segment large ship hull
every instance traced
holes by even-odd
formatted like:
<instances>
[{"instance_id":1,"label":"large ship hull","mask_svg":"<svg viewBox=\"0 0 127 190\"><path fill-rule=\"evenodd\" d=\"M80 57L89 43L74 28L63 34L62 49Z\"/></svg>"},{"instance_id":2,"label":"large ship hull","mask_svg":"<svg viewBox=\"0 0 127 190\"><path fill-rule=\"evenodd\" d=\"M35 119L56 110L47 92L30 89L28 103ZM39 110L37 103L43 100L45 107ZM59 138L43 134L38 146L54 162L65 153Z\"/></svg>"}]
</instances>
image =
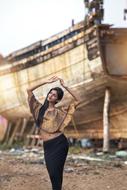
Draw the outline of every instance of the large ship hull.
<instances>
[{"instance_id":1,"label":"large ship hull","mask_svg":"<svg viewBox=\"0 0 127 190\"><path fill-rule=\"evenodd\" d=\"M26 118L29 120L31 116L28 105L26 89L29 86L52 76L56 75L63 78L67 84L69 86L80 96L81 102L74 116L74 120L66 130L66 132L69 136L78 137L102 138L103 134L103 110L105 91L108 87L111 93L110 112L110 134L111 138L126 138L127 136L126 118L127 102L127 97L126 93L127 89L127 58L126 54L127 44L127 29L119 29L111 28L107 25L94 26L88 29L84 29L84 23L82 22L65 31L44 41L39 42L11 54L5 58L6 62L1 64L0 77L0 88L1 92L0 107L0 114L11 121L15 121L19 118ZM43 102L47 92L53 85L47 85L42 87L41 87L34 92L40 102ZM70 99L69 95L65 92L65 97L59 106L66 102ZM54 83L53 86L59 86L59 83Z\"/></svg>"}]
</instances>

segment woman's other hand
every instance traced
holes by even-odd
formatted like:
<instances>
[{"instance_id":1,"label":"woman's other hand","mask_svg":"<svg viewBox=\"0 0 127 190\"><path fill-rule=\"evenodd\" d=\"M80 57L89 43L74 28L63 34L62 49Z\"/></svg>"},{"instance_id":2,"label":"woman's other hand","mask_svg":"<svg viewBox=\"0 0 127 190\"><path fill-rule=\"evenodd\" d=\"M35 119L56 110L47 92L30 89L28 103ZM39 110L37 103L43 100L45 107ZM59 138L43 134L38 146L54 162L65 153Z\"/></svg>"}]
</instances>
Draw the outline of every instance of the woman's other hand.
<instances>
[{"instance_id":1,"label":"woman's other hand","mask_svg":"<svg viewBox=\"0 0 127 190\"><path fill-rule=\"evenodd\" d=\"M50 83L55 82L59 80L62 87L63 85L64 88L68 88L67 87L65 84L64 80L56 76L54 76L47 80L47 83Z\"/></svg>"},{"instance_id":2,"label":"woman's other hand","mask_svg":"<svg viewBox=\"0 0 127 190\"><path fill-rule=\"evenodd\" d=\"M66 87L66 86L63 79L59 78L60 83L65 89Z\"/></svg>"}]
</instances>

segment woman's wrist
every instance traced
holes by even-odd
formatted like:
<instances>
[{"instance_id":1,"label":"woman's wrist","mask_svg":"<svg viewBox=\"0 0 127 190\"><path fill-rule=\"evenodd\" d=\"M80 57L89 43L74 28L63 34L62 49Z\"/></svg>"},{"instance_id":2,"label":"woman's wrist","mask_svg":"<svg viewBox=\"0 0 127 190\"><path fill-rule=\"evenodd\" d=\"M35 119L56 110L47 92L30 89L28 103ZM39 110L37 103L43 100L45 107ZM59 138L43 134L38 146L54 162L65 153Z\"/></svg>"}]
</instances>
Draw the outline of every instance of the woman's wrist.
<instances>
[{"instance_id":1,"label":"woman's wrist","mask_svg":"<svg viewBox=\"0 0 127 190\"><path fill-rule=\"evenodd\" d=\"M64 85L61 85L66 89L68 89L68 87Z\"/></svg>"}]
</instances>

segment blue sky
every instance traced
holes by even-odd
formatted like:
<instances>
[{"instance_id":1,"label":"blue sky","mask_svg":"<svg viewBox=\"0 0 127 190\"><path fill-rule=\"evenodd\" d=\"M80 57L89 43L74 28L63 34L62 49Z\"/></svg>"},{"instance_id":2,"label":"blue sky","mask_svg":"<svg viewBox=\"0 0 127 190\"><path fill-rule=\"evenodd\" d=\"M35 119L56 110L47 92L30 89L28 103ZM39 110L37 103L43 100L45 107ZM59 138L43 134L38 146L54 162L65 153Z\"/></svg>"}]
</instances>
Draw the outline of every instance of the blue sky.
<instances>
[{"instance_id":1,"label":"blue sky","mask_svg":"<svg viewBox=\"0 0 127 190\"><path fill-rule=\"evenodd\" d=\"M84 19L85 13L85 9L84 5L83 0L25 0L0 0L0 51L4 56L18 49L22 48L35 42L49 37L71 26L72 19L74 19L75 23L80 21ZM127 22L123 21L123 8L126 6L127 9L127 0L105 0L105 23L112 23L118 26L127 26Z\"/></svg>"}]
</instances>

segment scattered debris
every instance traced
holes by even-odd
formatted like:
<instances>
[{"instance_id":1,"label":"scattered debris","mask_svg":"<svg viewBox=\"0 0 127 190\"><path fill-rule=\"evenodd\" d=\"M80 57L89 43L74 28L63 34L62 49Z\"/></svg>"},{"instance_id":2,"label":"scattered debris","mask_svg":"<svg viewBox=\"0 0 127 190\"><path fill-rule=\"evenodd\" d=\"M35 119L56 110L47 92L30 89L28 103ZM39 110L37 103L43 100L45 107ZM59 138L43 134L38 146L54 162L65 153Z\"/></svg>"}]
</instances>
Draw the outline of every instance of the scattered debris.
<instances>
[{"instance_id":1,"label":"scattered debris","mask_svg":"<svg viewBox=\"0 0 127 190\"><path fill-rule=\"evenodd\" d=\"M120 150L122 151L117 151L116 154L116 156L122 158L127 157L127 151L124 151Z\"/></svg>"},{"instance_id":2,"label":"scattered debris","mask_svg":"<svg viewBox=\"0 0 127 190\"><path fill-rule=\"evenodd\" d=\"M93 147L92 141L89 139L83 138L85 139L81 139L81 147L85 148L89 148Z\"/></svg>"},{"instance_id":3,"label":"scattered debris","mask_svg":"<svg viewBox=\"0 0 127 190\"><path fill-rule=\"evenodd\" d=\"M66 173L70 173L74 171L74 168L73 168L67 167L69 168L65 168L64 170Z\"/></svg>"}]
</instances>

